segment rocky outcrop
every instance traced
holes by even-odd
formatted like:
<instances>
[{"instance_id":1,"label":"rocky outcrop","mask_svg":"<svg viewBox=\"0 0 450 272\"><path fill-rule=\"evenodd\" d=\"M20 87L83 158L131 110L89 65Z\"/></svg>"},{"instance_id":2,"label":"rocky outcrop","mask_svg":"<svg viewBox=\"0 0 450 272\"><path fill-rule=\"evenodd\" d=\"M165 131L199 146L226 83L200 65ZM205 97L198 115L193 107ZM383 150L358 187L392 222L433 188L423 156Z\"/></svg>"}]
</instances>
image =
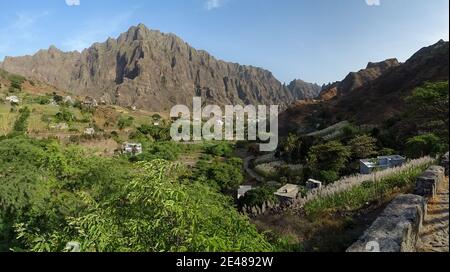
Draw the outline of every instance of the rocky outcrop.
<instances>
[{"instance_id":1,"label":"rocky outcrop","mask_svg":"<svg viewBox=\"0 0 450 272\"><path fill-rule=\"evenodd\" d=\"M322 87L316 84L309 83L302 80L293 80L287 87L295 98L298 100L314 99L318 97L322 89Z\"/></svg>"},{"instance_id":2,"label":"rocky outcrop","mask_svg":"<svg viewBox=\"0 0 450 272\"><path fill-rule=\"evenodd\" d=\"M201 96L205 102L222 105L235 104L270 104L287 105L293 101L314 95L317 90L315 86L307 84L294 84L294 88L290 89L282 85L268 70L217 60L205 51L196 50L175 35L151 30L141 24L131 28L116 39L109 38L105 43L97 43L81 52L63 52L52 46L47 50L42 50L32 56L6 58L0 67L11 72L17 73L49 83L76 95L89 96L101 101L122 106L134 106L154 111L165 111L177 104L191 105L193 96Z\"/></svg>"},{"instance_id":3,"label":"rocky outcrop","mask_svg":"<svg viewBox=\"0 0 450 272\"><path fill-rule=\"evenodd\" d=\"M414 252L424 218L426 207L425 201L423 197L415 195L401 195L392 201L388 206L361 238L348 249L347 252Z\"/></svg>"},{"instance_id":4,"label":"rocky outcrop","mask_svg":"<svg viewBox=\"0 0 450 272\"><path fill-rule=\"evenodd\" d=\"M381 62L374 63L372 62L368 63L367 67L357 72L352 72L348 74L346 78L342 81L334 83L324 87L321 92L320 96L327 100L328 100L334 96L340 95L341 96L349 93L367 84L376 79L393 67L399 66L400 64L397 59L388 59Z\"/></svg>"}]
</instances>

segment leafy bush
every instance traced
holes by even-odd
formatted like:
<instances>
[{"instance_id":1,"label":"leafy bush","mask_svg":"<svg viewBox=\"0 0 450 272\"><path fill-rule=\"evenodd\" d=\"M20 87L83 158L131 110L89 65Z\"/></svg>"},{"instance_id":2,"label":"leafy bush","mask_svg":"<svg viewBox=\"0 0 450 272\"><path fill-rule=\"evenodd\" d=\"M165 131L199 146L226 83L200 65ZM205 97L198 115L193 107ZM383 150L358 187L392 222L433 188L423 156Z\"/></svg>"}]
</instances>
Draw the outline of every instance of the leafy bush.
<instances>
[{"instance_id":1,"label":"leafy bush","mask_svg":"<svg viewBox=\"0 0 450 272\"><path fill-rule=\"evenodd\" d=\"M75 116L66 108L63 107L55 116L57 121L60 122L71 122L75 120Z\"/></svg>"},{"instance_id":2,"label":"leafy bush","mask_svg":"<svg viewBox=\"0 0 450 272\"><path fill-rule=\"evenodd\" d=\"M118 126L120 130L122 130L127 127L131 127L133 124L134 118L132 117L121 117L118 122Z\"/></svg>"},{"instance_id":3,"label":"leafy bush","mask_svg":"<svg viewBox=\"0 0 450 272\"><path fill-rule=\"evenodd\" d=\"M233 148L231 144L226 142L221 142L221 143L207 147L206 150L207 153L215 156L224 157L231 157L233 152Z\"/></svg>"},{"instance_id":4,"label":"leafy bush","mask_svg":"<svg viewBox=\"0 0 450 272\"><path fill-rule=\"evenodd\" d=\"M205 183L214 188L223 192L227 192L236 190L242 183L244 179L242 172L243 162L240 158L232 158L225 161L215 160L211 162L203 160L200 160L197 164L196 168L193 175L194 179L201 180Z\"/></svg>"},{"instance_id":5,"label":"leafy bush","mask_svg":"<svg viewBox=\"0 0 450 272\"><path fill-rule=\"evenodd\" d=\"M309 169L314 176L320 176L321 171L332 171L338 173L344 168L350 157L350 153L349 149L337 141L331 141L324 144L313 146L310 151L308 157L308 161L307 165Z\"/></svg>"},{"instance_id":6,"label":"leafy bush","mask_svg":"<svg viewBox=\"0 0 450 272\"><path fill-rule=\"evenodd\" d=\"M169 127L165 127L149 125L143 124L145 125L141 125L138 129L138 133L140 133L143 135L149 136L153 138L154 140L159 141L170 141L171 139L170 133L170 129Z\"/></svg>"},{"instance_id":7,"label":"leafy bush","mask_svg":"<svg viewBox=\"0 0 450 272\"><path fill-rule=\"evenodd\" d=\"M338 180L339 179L339 175L337 172L333 171L328 171L322 170L324 171L320 171L318 175L320 180L326 184L329 184L334 182Z\"/></svg>"},{"instance_id":8,"label":"leafy bush","mask_svg":"<svg viewBox=\"0 0 450 272\"><path fill-rule=\"evenodd\" d=\"M32 140L21 136L13 138L0 138L0 173L8 173L1 176L0 189L0 250L29 251L63 251L68 242L75 241L80 242L82 251L109 252L215 251L269 251L274 249L246 218L238 214L228 198L195 180L189 183L183 181L179 175L186 171L181 166L159 160L131 165L119 157L113 158L105 158L88 155L83 149L75 147L64 148L56 142Z\"/></svg>"},{"instance_id":9,"label":"leafy bush","mask_svg":"<svg viewBox=\"0 0 450 272\"><path fill-rule=\"evenodd\" d=\"M184 151L184 146L177 143L171 142L156 142L144 147L144 151L145 152L135 157L134 161L151 161L157 159L161 159L169 161L174 161L178 159L180 154Z\"/></svg>"},{"instance_id":10,"label":"leafy bush","mask_svg":"<svg viewBox=\"0 0 450 272\"><path fill-rule=\"evenodd\" d=\"M252 190L246 193L243 197L238 200L238 204L241 209L244 205L248 207L261 206L265 203L269 201L274 202L278 201L274 194L277 190L275 187L266 186L262 186Z\"/></svg>"},{"instance_id":11,"label":"leafy bush","mask_svg":"<svg viewBox=\"0 0 450 272\"><path fill-rule=\"evenodd\" d=\"M374 155L376 154L376 144L377 140L374 138L367 135L361 135L363 136L358 136L353 139L349 141L348 146L349 146L352 158L357 159L362 159L369 158Z\"/></svg>"},{"instance_id":12,"label":"leafy bush","mask_svg":"<svg viewBox=\"0 0 450 272\"><path fill-rule=\"evenodd\" d=\"M425 156L430 155L434 156L441 152L445 151L445 145L441 142L440 138L433 134L424 134L426 135L421 135L408 139L406 145L407 153L410 158L417 158Z\"/></svg>"},{"instance_id":13,"label":"leafy bush","mask_svg":"<svg viewBox=\"0 0 450 272\"><path fill-rule=\"evenodd\" d=\"M28 107L26 107L24 108L19 110L19 116L16 121L13 129L14 133L17 133L22 134L26 132L28 126L27 121L30 116L31 113Z\"/></svg>"}]
</instances>

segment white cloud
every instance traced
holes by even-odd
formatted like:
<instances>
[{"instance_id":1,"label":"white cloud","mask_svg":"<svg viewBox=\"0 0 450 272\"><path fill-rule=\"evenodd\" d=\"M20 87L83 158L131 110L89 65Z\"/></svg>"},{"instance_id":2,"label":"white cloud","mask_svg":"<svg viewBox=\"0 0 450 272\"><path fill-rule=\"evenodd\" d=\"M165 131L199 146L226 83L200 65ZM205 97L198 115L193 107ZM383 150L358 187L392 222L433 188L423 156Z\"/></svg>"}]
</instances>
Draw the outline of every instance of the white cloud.
<instances>
[{"instance_id":1,"label":"white cloud","mask_svg":"<svg viewBox=\"0 0 450 272\"><path fill-rule=\"evenodd\" d=\"M207 10L211 10L219 8L223 6L224 2L224 0L207 0L205 3L205 9Z\"/></svg>"},{"instance_id":2,"label":"white cloud","mask_svg":"<svg viewBox=\"0 0 450 272\"><path fill-rule=\"evenodd\" d=\"M80 4L80 0L65 0L66 4L69 6L79 6Z\"/></svg>"},{"instance_id":3,"label":"white cloud","mask_svg":"<svg viewBox=\"0 0 450 272\"><path fill-rule=\"evenodd\" d=\"M381 0L365 0L366 4L370 6L380 6L381 4Z\"/></svg>"}]
</instances>

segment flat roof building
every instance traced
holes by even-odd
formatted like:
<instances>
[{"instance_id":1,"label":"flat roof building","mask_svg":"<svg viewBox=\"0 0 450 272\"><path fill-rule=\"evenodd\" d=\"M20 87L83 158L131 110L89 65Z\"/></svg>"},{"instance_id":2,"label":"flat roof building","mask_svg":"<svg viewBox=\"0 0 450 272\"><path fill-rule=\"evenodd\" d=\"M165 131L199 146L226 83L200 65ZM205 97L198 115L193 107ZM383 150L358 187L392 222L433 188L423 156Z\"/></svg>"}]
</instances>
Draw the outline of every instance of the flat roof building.
<instances>
[{"instance_id":1,"label":"flat roof building","mask_svg":"<svg viewBox=\"0 0 450 272\"><path fill-rule=\"evenodd\" d=\"M375 170L382 170L390 168L398 167L402 165L406 162L406 158L399 155L393 155L391 156L380 156L376 158L372 159L368 159L360 160L360 173L363 174L370 174Z\"/></svg>"},{"instance_id":2,"label":"flat roof building","mask_svg":"<svg viewBox=\"0 0 450 272\"><path fill-rule=\"evenodd\" d=\"M290 184L286 184L286 185L282 187L276 192L275 191L275 196L277 196L281 203L282 202L292 202L297 199L299 191L299 187L298 185Z\"/></svg>"}]
</instances>

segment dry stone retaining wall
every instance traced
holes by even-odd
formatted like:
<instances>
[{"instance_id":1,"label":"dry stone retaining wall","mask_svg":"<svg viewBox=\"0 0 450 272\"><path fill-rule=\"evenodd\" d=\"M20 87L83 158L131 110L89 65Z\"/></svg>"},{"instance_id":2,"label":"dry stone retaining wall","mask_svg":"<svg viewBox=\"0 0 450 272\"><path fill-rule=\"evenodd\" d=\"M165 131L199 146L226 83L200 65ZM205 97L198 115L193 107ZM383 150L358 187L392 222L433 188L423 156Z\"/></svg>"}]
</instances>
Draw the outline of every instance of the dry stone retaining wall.
<instances>
[{"instance_id":1,"label":"dry stone retaining wall","mask_svg":"<svg viewBox=\"0 0 450 272\"><path fill-rule=\"evenodd\" d=\"M443 167L439 166L432 166L417 178L417 183L415 191L416 194L401 195L394 199L357 242L350 247L346 252L414 252L416 249L416 245L419 239L419 235L427 212L427 202L436 195L436 191L439 186L445 179L445 171Z\"/></svg>"}]
</instances>

